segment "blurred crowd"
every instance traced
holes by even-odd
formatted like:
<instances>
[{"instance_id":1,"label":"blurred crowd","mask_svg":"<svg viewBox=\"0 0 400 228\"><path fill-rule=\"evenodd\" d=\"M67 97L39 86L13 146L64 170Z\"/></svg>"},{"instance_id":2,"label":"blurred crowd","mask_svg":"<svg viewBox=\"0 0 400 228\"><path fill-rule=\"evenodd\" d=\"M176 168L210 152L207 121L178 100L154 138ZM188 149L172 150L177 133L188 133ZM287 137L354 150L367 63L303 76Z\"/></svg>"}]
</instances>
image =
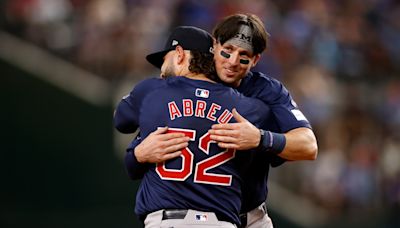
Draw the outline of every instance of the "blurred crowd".
<instances>
[{"instance_id":1,"label":"blurred crowd","mask_svg":"<svg viewBox=\"0 0 400 228\"><path fill-rule=\"evenodd\" d=\"M174 25L195 25L211 32L216 22L226 15L239 12L255 13L263 20L270 35L268 49L255 69L283 81L312 124L319 143L319 154L316 162L303 162L298 165L285 165L275 171L273 177L280 183L300 194L306 195L333 213L345 210L370 210L384 208L400 208L400 123L400 0L250 0L244 1L232 0L60 0L7 0L3 8L2 28L50 51L55 54L114 83L128 77L139 79L158 74L156 69L145 61L145 55L163 46L163 40Z\"/></svg>"}]
</instances>

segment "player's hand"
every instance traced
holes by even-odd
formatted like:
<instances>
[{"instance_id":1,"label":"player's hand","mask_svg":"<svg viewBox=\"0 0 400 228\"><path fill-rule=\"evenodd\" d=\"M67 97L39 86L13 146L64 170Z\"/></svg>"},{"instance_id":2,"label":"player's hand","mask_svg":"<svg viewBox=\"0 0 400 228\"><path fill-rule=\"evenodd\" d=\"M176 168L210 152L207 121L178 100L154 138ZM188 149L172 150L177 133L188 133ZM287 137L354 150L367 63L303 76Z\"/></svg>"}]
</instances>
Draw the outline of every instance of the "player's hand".
<instances>
[{"instance_id":1,"label":"player's hand","mask_svg":"<svg viewBox=\"0 0 400 228\"><path fill-rule=\"evenodd\" d=\"M156 163L161 162L177 157L181 155L181 150L188 146L189 137L186 136L182 133L167 133L168 127L163 127L165 128L160 128L148 135L135 149L134 153L137 160L142 163Z\"/></svg>"},{"instance_id":2,"label":"player's hand","mask_svg":"<svg viewBox=\"0 0 400 228\"><path fill-rule=\"evenodd\" d=\"M259 129L252 124L243 117L234 109L233 109L232 113L234 118L236 119L237 123L220 124L216 124L212 125L212 129L209 130L210 136L211 139L217 142L219 147L224 148L241 150L245 150L255 148L259 145L261 136Z\"/></svg>"}]
</instances>

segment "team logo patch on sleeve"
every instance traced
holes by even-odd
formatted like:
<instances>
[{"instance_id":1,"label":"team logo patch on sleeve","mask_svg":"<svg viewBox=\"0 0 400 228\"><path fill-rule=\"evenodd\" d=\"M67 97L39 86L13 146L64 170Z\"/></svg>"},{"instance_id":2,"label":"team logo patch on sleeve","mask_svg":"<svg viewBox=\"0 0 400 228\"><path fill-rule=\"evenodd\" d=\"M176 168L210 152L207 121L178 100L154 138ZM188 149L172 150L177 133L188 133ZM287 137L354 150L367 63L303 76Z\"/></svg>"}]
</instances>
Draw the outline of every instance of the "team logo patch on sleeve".
<instances>
[{"instance_id":1,"label":"team logo patch on sleeve","mask_svg":"<svg viewBox=\"0 0 400 228\"><path fill-rule=\"evenodd\" d=\"M297 109L295 109L291 110L292 113L298 121L308 121L307 119L301 111Z\"/></svg>"},{"instance_id":2,"label":"team logo patch on sleeve","mask_svg":"<svg viewBox=\"0 0 400 228\"><path fill-rule=\"evenodd\" d=\"M197 88L195 91L195 96L197 97L208 98L209 96L209 91L205 89L203 89Z\"/></svg>"}]
</instances>

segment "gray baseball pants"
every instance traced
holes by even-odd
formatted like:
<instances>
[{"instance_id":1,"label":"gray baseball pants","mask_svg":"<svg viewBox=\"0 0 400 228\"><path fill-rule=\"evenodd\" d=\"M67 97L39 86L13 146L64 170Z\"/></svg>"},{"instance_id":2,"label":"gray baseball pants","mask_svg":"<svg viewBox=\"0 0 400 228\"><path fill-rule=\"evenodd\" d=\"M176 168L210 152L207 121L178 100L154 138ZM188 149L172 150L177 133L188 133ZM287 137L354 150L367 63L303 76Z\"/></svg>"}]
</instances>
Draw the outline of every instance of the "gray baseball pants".
<instances>
[{"instance_id":1,"label":"gray baseball pants","mask_svg":"<svg viewBox=\"0 0 400 228\"><path fill-rule=\"evenodd\" d=\"M205 212L193 210L188 209L184 218L170 218L166 218L166 212L169 212L169 210L162 210L156 211L147 215L144 222L145 228L180 228L195 227L199 228L203 227L208 228L238 228L235 224L229 222L223 221L219 221L215 213L211 212Z\"/></svg>"}]
</instances>

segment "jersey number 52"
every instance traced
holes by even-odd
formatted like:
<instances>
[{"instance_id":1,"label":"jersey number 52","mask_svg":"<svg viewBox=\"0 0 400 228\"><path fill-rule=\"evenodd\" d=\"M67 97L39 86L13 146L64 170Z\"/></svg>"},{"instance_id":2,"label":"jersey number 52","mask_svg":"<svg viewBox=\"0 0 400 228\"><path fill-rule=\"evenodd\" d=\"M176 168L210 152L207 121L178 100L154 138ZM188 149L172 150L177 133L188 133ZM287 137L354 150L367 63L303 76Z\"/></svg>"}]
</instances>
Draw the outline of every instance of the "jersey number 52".
<instances>
[{"instance_id":1,"label":"jersey number 52","mask_svg":"<svg viewBox=\"0 0 400 228\"><path fill-rule=\"evenodd\" d=\"M228 149L201 161L195 164L194 171L194 182L197 183L210 184L215 185L230 186L232 179L232 175L224 174L219 174L208 172L209 170L221 165L234 158L235 156L235 149ZM193 173L193 161L194 155L192 151L187 147L182 150L181 158L182 156L182 164L181 169L169 169L165 167L165 162L161 163L157 163L156 171L161 179L167 180L184 181ZM199 144L198 147L200 150L208 155L209 154L210 144L215 142L210 139L209 133L205 133L199 140ZM196 132L195 130L185 129L169 128L168 133L177 132L183 133L189 137L191 141L195 141Z\"/></svg>"}]
</instances>

